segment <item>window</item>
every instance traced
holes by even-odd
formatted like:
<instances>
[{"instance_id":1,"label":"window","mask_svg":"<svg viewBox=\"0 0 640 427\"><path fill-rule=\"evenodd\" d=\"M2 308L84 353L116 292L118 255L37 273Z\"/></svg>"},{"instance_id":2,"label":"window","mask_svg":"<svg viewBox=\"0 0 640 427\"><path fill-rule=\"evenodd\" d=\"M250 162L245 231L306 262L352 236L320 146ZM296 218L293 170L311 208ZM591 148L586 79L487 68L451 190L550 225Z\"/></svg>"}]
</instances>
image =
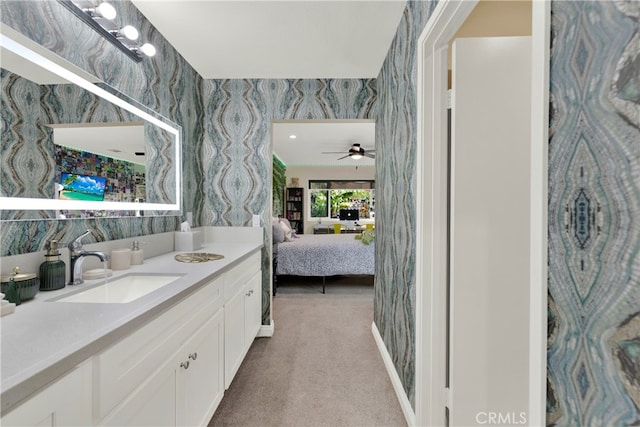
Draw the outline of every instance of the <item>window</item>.
<instances>
[{"instance_id":1,"label":"window","mask_svg":"<svg viewBox=\"0 0 640 427\"><path fill-rule=\"evenodd\" d=\"M331 181L309 180L310 210L310 218L338 218L340 209L358 209L360 218L367 219L374 217L375 195L375 181Z\"/></svg>"}]
</instances>

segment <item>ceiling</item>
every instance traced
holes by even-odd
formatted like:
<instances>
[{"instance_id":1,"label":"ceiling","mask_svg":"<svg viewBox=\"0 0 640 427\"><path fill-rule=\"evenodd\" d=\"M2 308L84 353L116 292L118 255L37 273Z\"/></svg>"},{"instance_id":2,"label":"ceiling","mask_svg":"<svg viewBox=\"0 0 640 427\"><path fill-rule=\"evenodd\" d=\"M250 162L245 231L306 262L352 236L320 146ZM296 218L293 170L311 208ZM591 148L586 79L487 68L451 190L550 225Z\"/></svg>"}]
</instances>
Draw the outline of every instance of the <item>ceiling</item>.
<instances>
[{"instance_id":1,"label":"ceiling","mask_svg":"<svg viewBox=\"0 0 640 427\"><path fill-rule=\"evenodd\" d=\"M134 153L139 152L145 153L146 147L143 122L132 122L118 123L96 123L80 125L48 125L54 129L54 143L59 145L93 153L138 164L145 165L145 157Z\"/></svg>"},{"instance_id":2,"label":"ceiling","mask_svg":"<svg viewBox=\"0 0 640 427\"><path fill-rule=\"evenodd\" d=\"M368 0L316 1L300 0L286 1L256 0L252 1L188 0L133 0L134 4L153 25L204 79L264 78L377 78L405 8L406 2L397 0L372 1Z\"/></svg>"},{"instance_id":3,"label":"ceiling","mask_svg":"<svg viewBox=\"0 0 640 427\"><path fill-rule=\"evenodd\" d=\"M338 166L342 167L365 166L375 166L375 160L366 157L356 160L349 158L336 160L348 154L348 150L353 143L358 143L367 151L375 150L375 121L360 121L331 121L277 122L272 125L273 151L287 166ZM296 139L291 139L289 135L296 135ZM321 154L324 152L337 152L330 154Z\"/></svg>"}]
</instances>

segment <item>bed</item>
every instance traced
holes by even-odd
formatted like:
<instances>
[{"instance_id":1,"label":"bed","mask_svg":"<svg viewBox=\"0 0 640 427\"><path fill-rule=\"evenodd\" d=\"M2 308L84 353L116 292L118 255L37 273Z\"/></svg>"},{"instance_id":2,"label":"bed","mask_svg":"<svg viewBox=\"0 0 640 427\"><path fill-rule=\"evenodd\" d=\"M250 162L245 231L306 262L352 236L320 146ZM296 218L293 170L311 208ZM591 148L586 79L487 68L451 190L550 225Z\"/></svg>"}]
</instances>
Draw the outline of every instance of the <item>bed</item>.
<instances>
[{"instance_id":1,"label":"bed","mask_svg":"<svg viewBox=\"0 0 640 427\"><path fill-rule=\"evenodd\" d=\"M323 293L325 293L325 280L326 276L347 275L374 275L374 243L367 245L356 239L354 234L314 234L310 235L301 235L289 242L284 242L277 244L275 268L276 276L281 275L310 276L323 278Z\"/></svg>"}]
</instances>

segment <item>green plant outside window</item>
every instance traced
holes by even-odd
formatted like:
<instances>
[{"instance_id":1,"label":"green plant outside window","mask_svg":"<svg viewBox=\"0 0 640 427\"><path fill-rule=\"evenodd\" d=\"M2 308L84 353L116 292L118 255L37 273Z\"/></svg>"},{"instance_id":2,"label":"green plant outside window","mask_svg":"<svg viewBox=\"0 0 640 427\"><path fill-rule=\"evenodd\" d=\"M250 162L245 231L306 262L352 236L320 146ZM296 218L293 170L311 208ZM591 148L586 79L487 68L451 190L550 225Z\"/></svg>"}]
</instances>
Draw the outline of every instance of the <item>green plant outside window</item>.
<instances>
[{"instance_id":1,"label":"green plant outside window","mask_svg":"<svg viewBox=\"0 0 640 427\"><path fill-rule=\"evenodd\" d=\"M341 209L359 209L361 219L370 218L373 210L373 190L310 190L310 213L312 218L325 218L329 217L334 218L338 216Z\"/></svg>"}]
</instances>

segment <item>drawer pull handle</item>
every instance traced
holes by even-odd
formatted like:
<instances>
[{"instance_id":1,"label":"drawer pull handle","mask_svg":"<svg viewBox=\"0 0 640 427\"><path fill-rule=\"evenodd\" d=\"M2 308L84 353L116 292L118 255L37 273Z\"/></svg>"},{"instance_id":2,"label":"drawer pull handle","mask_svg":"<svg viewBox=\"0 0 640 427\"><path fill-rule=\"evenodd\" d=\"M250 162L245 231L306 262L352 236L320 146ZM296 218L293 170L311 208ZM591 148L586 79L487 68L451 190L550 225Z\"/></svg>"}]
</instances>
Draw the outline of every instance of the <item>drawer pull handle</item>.
<instances>
[{"instance_id":1,"label":"drawer pull handle","mask_svg":"<svg viewBox=\"0 0 640 427\"><path fill-rule=\"evenodd\" d=\"M189 361L185 361L180 364L180 367L184 368L185 370L189 368L190 361L189 363Z\"/></svg>"},{"instance_id":2,"label":"drawer pull handle","mask_svg":"<svg viewBox=\"0 0 640 427\"><path fill-rule=\"evenodd\" d=\"M189 358L195 361L197 358L197 352L193 352L195 353L189 354L188 358ZM188 361L187 362L188 364Z\"/></svg>"}]
</instances>

